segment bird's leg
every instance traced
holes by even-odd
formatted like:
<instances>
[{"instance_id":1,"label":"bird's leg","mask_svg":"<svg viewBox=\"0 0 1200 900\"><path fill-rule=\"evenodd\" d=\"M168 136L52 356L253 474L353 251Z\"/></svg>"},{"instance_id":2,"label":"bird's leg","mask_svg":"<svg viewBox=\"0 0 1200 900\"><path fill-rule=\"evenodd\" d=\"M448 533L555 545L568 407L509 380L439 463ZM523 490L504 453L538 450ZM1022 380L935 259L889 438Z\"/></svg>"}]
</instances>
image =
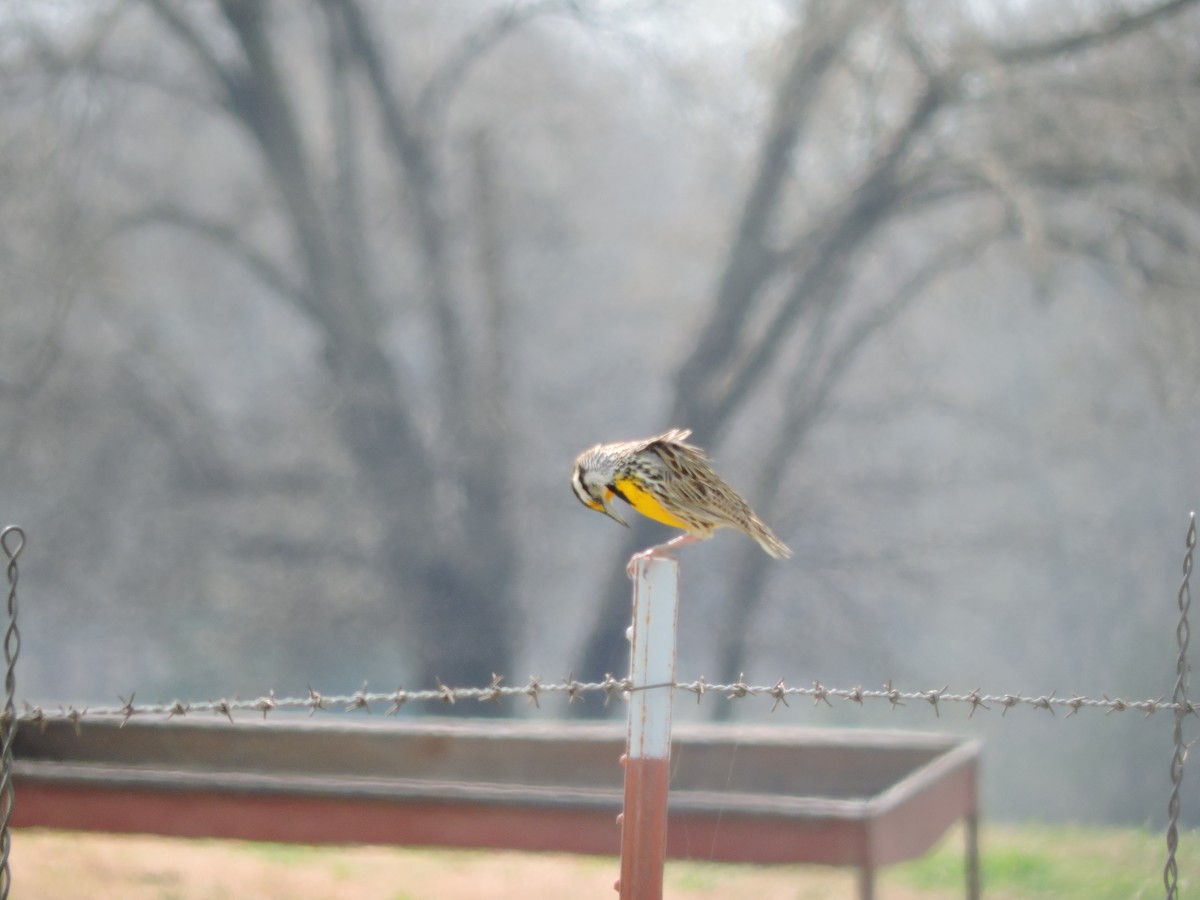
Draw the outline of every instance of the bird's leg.
<instances>
[{"instance_id":1,"label":"bird's leg","mask_svg":"<svg viewBox=\"0 0 1200 900\"><path fill-rule=\"evenodd\" d=\"M699 542L705 538L688 533L684 533L662 544L656 545L634 554L629 560L626 570L629 577L634 579L638 560L661 559L668 559L673 558L672 551L680 547Z\"/></svg>"}]
</instances>

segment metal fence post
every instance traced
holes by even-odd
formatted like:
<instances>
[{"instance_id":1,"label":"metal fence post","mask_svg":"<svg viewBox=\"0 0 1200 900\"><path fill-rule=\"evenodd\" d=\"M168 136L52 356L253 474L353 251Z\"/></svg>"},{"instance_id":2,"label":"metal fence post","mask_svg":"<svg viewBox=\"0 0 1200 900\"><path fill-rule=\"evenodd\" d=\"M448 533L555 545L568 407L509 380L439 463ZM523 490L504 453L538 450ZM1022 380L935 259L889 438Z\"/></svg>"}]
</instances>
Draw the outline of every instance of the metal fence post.
<instances>
[{"instance_id":1,"label":"metal fence post","mask_svg":"<svg viewBox=\"0 0 1200 900\"><path fill-rule=\"evenodd\" d=\"M14 804L14 793L12 781L12 746L18 726L15 709L15 665L20 649L20 633L17 626L17 607L18 559L25 545L25 532L17 526L9 526L0 531L0 548L7 559L8 600L7 604L8 624L4 634L3 644L6 667L3 713L0 723L0 900L8 900L11 884L10 853L10 835L9 826Z\"/></svg>"},{"instance_id":2,"label":"metal fence post","mask_svg":"<svg viewBox=\"0 0 1200 900\"><path fill-rule=\"evenodd\" d=\"M1168 804L1168 826L1166 836L1168 852L1163 876L1167 900L1178 898L1178 873L1176 855L1178 840L1178 823L1181 801L1181 786L1189 744L1184 741L1183 724L1186 716L1196 711L1188 696L1190 665L1188 653L1190 634L1189 614L1191 602L1190 580L1197 535L1195 512L1190 514L1185 540L1185 552L1182 569L1182 579L1177 594L1179 617L1176 632L1178 651L1175 688L1173 693L1174 713L1174 749L1170 766L1172 788Z\"/></svg>"},{"instance_id":3,"label":"metal fence post","mask_svg":"<svg viewBox=\"0 0 1200 900\"><path fill-rule=\"evenodd\" d=\"M621 900L659 900L662 896L666 843L672 700L676 657L676 626L678 606L678 563L672 559L651 558L638 560L634 580L629 712L621 843L621 874L618 887Z\"/></svg>"}]
</instances>

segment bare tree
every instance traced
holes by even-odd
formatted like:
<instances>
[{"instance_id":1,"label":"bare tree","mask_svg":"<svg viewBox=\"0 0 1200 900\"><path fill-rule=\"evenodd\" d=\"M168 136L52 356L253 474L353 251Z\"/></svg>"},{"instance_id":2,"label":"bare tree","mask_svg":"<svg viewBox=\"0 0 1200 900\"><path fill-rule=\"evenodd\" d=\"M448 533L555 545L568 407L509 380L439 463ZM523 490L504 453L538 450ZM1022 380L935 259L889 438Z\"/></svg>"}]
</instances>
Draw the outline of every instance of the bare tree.
<instances>
[{"instance_id":1,"label":"bare tree","mask_svg":"<svg viewBox=\"0 0 1200 900\"><path fill-rule=\"evenodd\" d=\"M96 78L133 80L191 103L205 115L229 122L244 136L279 208L287 239L283 244L243 221L235 210L223 215L197 199L144 190L108 231L113 241L163 227L188 233L234 262L304 317L321 337L323 361L337 394L336 428L373 508L367 514L383 523L382 562L390 592L404 608L396 619L397 637L420 652L421 677L477 684L508 668L517 632L518 547L505 492L507 467L504 316L505 263L492 156L482 133L473 148L477 187L467 212L479 229L463 228L444 167L449 146L443 119L458 87L494 46L535 17L569 8L564 2L516 4L485 14L423 81L403 73L404 59L368 5L354 0L315 0L301 7L246 0L216 0L202 4L165 0L131 0L111 6L82 45L64 52L47 38L37 46L44 66L53 71L85 70ZM385 340L384 324L399 310L428 322L435 368L420 385L403 374ZM104 53L114 31L131 21L176 49L186 72L126 67ZM323 38L325 61L308 69L321 77L328 106L323 110L296 78L296 54L281 33L297 20ZM387 165L397 229L382 237L371 224L379 218L379 185L366 185L369 154ZM417 270L401 281L390 278L377 262L398 238ZM455 263L474 243L483 265L483 284L470 283ZM317 132L331 135L327 145L312 138ZM134 197L142 179L129 177Z\"/></svg>"},{"instance_id":2,"label":"bare tree","mask_svg":"<svg viewBox=\"0 0 1200 900\"><path fill-rule=\"evenodd\" d=\"M794 356L787 391L788 410L765 445L756 499L768 519L784 472L843 375L878 331L906 309L940 273L969 264L988 247L1019 244L1036 277L1050 254L1064 253L1134 270L1146 279L1178 278L1179 267L1195 272L1183 233L1195 233L1200 211L1179 172L1195 164L1183 129L1173 129L1174 162L1152 167L1137 149L1088 141L1081 109L1064 116L1062 99L1083 91L1169 117L1172 103L1192 90L1187 72L1153 88L1126 80L1128 43L1141 40L1153 46L1169 41L1159 30L1175 20L1192 21L1194 0L1171 0L1146 7L1122 9L1049 38L986 36L967 22L931 22L935 13L921 5L808 3L791 42L723 269L696 342L677 370L668 425L692 427L703 444L717 446L752 399L777 388L779 368ZM869 256L906 233L964 215L1000 225L968 230L966 239L914 266L890 300L863 313L854 312L854 278ZM726 593L730 603L718 653L721 677L734 677L746 659L746 635L771 570L751 548L739 558ZM615 562L584 654L585 672L618 672L624 664L623 620L628 588ZM797 207L796 155L824 142L832 187L815 210ZM828 120L832 110L863 109L869 129L840 136ZM881 53L887 47L888 83L863 76L861 58ZM645 529L635 529L621 555L649 542ZM829 322L849 316L851 325L832 329ZM1093 215L1079 215L1079 203L1091 206ZM766 434L768 423L754 422L756 433Z\"/></svg>"}]
</instances>

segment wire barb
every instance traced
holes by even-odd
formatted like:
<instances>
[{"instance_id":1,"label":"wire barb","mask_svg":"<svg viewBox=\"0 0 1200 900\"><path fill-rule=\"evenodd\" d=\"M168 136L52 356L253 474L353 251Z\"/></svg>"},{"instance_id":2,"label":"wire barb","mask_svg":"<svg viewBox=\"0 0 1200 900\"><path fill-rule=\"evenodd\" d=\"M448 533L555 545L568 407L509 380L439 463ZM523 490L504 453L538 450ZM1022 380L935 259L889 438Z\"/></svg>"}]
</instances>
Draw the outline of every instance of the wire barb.
<instances>
[{"instance_id":1,"label":"wire barb","mask_svg":"<svg viewBox=\"0 0 1200 900\"><path fill-rule=\"evenodd\" d=\"M319 710L324 710L328 708L327 702L319 692L315 690L309 684L308 689L309 695L309 716L310 718Z\"/></svg>"},{"instance_id":2,"label":"wire barb","mask_svg":"<svg viewBox=\"0 0 1200 900\"><path fill-rule=\"evenodd\" d=\"M350 712L355 711L360 709L364 710L370 715L371 711L369 703L368 682L364 681L362 688L352 696L350 702L345 706L345 711Z\"/></svg>"},{"instance_id":3,"label":"wire barb","mask_svg":"<svg viewBox=\"0 0 1200 900\"><path fill-rule=\"evenodd\" d=\"M1034 708L1043 709L1049 711L1051 715L1055 715L1052 703L1056 692L1052 692L1049 696L1043 696L1036 699L1033 704ZM1126 707L1122 706L1122 711Z\"/></svg>"},{"instance_id":4,"label":"wire barb","mask_svg":"<svg viewBox=\"0 0 1200 900\"><path fill-rule=\"evenodd\" d=\"M187 715L191 709L191 704L176 699L169 708L167 719L170 719L179 716L181 717ZM78 720L78 716L75 717L77 732L79 729Z\"/></svg>"},{"instance_id":5,"label":"wire barb","mask_svg":"<svg viewBox=\"0 0 1200 900\"><path fill-rule=\"evenodd\" d=\"M540 680L536 677L532 677L525 690L526 695L528 696L529 700L536 708L540 709L539 693L541 689Z\"/></svg>"},{"instance_id":6,"label":"wire barb","mask_svg":"<svg viewBox=\"0 0 1200 900\"><path fill-rule=\"evenodd\" d=\"M264 721L270 712L277 708L278 704L275 697L273 688L267 695L259 698L254 704L254 708L262 712Z\"/></svg>"},{"instance_id":7,"label":"wire barb","mask_svg":"<svg viewBox=\"0 0 1200 900\"><path fill-rule=\"evenodd\" d=\"M505 677L493 672L491 682L488 689L478 698L479 702L494 702L497 706L501 705L501 684Z\"/></svg>"},{"instance_id":8,"label":"wire barb","mask_svg":"<svg viewBox=\"0 0 1200 900\"><path fill-rule=\"evenodd\" d=\"M602 683L602 688L605 694L604 705L607 708L612 698L618 691L622 691L624 682L619 682L615 680L611 673L606 673L605 677Z\"/></svg>"},{"instance_id":9,"label":"wire barb","mask_svg":"<svg viewBox=\"0 0 1200 900\"><path fill-rule=\"evenodd\" d=\"M745 677L744 673L740 673L738 682L725 688L728 692L727 699L741 699L749 695L760 693L760 691L749 687L745 682Z\"/></svg>"},{"instance_id":10,"label":"wire barb","mask_svg":"<svg viewBox=\"0 0 1200 900\"><path fill-rule=\"evenodd\" d=\"M967 717L972 719L977 709L982 708L985 710L990 710L990 708L981 698L979 689L977 687L967 695L967 699L971 706L971 710Z\"/></svg>"},{"instance_id":11,"label":"wire barb","mask_svg":"<svg viewBox=\"0 0 1200 900\"><path fill-rule=\"evenodd\" d=\"M697 706L709 688L702 674L697 681L687 685L680 685L684 689L693 692L696 696Z\"/></svg>"},{"instance_id":12,"label":"wire barb","mask_svg":"<svg viewBox=\"0 0 1200 900\"><path fill-rule=\"evenodd\" d=\"M812 691L813 701L813 705L816 706L823 702L828 706L832 707L832 704L828 698L829 694L829 689L825 688L819 681L814 681ZM782 687L784 681L780 680L777 687Z\"/></svg>"},{"instance_id":13,"label":"wire barb","mask_svg":"<svg viewBox=\"0 0 1200 900\"><path fill-rule=\"evenodd\" d=\"M770 712L774 712L781 702L785 706L789 706L786 699L786 687L782 678L771 689L769 693L774 699Z\"/></svg>"},{"instance_id":14,"label":"wire barb","mask_svg":"<svg viewBox=\"0 0 1200 900\"><path fill-rule=\"evenodd\" d=\"M567 679L566 686L568 701L568 705L578 701L582 701L584 698L580 690L580 686L574 679L573 669L569 674Z\"/></svg>"},{"instance_id":15,"label":"wire barb","mask_svg":"<svg viewBox=\"0 0 1200 900\"><path fill-rule=\"evenodd\" d=\"M895 710L898 706L906 705L900 700L900 692L893 687L893 682L890 678L885 686L886 692L886 696L891 706L891 710Z\"/></svg>"},{"instance_id":16,"label":"wire barb","mask_svg":"<svg viewBox=\"0 0 1200 900\"><path fill-rule=\"evenodd\" d=\"M44 733L48 720L42 708L23 701L25 712L21 720L37 726L40 733Z\"/></svg>"},{"instance_id":17,"label":"wire barb","mask_svg":"<svg viewBox=\"0 0 1200 900\"><path fill-rule=\"evenodd\" d=\"M940 690L931 690L925 693L923 698L931 705L937 718L940 718L940 709L939 704L943 695L948 691L948 684Z\"/></svg>"},{"instance_id":18,"label":"wire barb","mask_svg":"<svg viewBox=\"0 0 1200 900\"><path fill-rule=\"evenodd\" d=\"M386 715L391 716L397 715L400 710L407 701L408 696L402 687L398 687L394 693L390 697L391 705L387 711Z\"/></svg>"},{"instance_id":19,"label":"wire barb","mask_svg":"<svg viewBox=\"0 0 1200 900\"><path fill-rule=\"evenodd\" d=\"M214 712L219 715L224 715L232 725L234 721L231 707L227 701L222 700L214 702L215 707Z\"/></svg>"},{"instance_id":20,"label":"wire barb","mask_svg":"<svg viewBox=\"0 0 1200 900\"><path fill-rule=\"evenodd\" d=\"M138 711L134 704L136 695L136 691L130 693L128 701L122 696L118 695L123 703L122 709L123 715L120 728L128 723L129 719L136 715Z\"/></svg>"}]
</instances>

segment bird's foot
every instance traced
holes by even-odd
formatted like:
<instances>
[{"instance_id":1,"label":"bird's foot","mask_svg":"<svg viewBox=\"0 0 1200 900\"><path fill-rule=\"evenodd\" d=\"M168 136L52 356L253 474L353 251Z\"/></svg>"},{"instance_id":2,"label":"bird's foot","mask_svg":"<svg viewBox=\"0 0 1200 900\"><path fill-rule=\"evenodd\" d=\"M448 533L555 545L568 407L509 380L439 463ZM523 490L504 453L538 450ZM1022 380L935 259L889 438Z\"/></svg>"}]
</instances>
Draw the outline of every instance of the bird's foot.
<instances>
[{"instance_id":1,"label":"bird's foot","mask_svg":"<svg viewBox=\"0 0 1200 900\"><path fill-rule=\"evenodd\" d=\"M631 579L635 579L638 563L643 560L662 559L674 559L669 543L652 547L634 554L630 559L626 567L627 576Z\"/></svg>"},{"instance_id":2,"label":"bird's foot","mask_svg":"<svg viewBox=\"0 0 1200 900\"><path fill-rule=\"evenodd\" d=\"M654 546L633 555L629 561L626 568L627 574L631 579L635 579L637 565L640 560L661 559L675 559L672 551L680 547L689 545L704 540L706 536L699 536L689 533L685 533L674 538L666 543Z\"/></svg>"}]
</instances>

